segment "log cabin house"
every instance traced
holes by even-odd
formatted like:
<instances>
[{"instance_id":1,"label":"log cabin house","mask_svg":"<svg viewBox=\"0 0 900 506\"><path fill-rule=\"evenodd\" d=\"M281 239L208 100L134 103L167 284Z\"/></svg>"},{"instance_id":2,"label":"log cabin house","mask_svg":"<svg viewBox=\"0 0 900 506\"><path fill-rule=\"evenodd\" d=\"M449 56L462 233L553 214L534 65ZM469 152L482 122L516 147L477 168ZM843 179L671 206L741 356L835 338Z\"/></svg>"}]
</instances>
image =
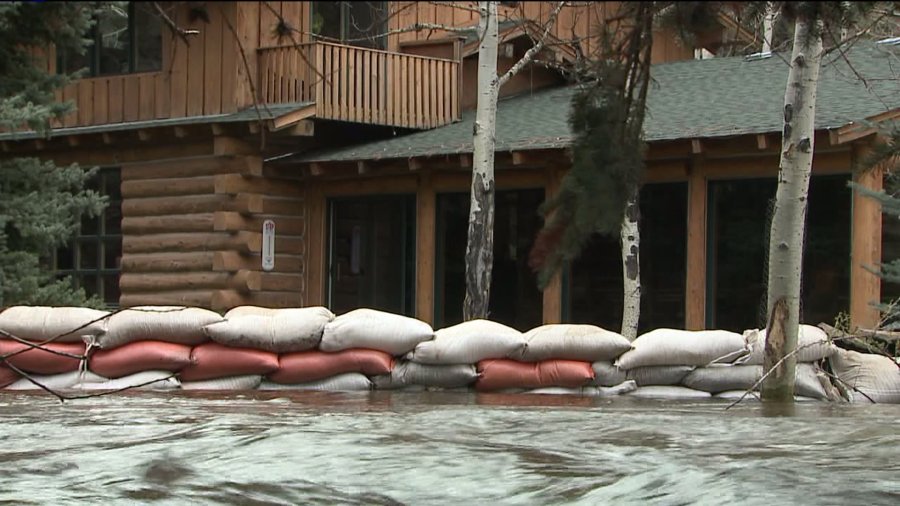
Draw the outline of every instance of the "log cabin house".
<instances>
[{"instance_id":1,"label":"log cabin house","mask_svg":"<svg viewBox=\"0 0 900 506\"><path fill-rule=\"evenodd\" d=\"M174 24L199 33L178 38L144 4L124 2L120 14L97 23L95 47L80 61L49 51L48 69L89 67L91 75L61 90L60 97L78 105L45 139L28 132L0 133L1 156L33 156L103 168L96 184L112 201L101 218L85 221L73 245L56 253L52 266L113 305L184 304L223 310L246 304L280 307L326 305L338 314L359 306L413 315L438 327L460 322L477 53L474 37L432 29L404 30L414 25L472 26L478 21L468 2L181 2L163 4ZM781 106L788 69L782 57L694 59L696 49L714 51L736 33L725 19L721 27L688 48L664 30L656 38L647 124L648 172L641 198L642 228L643 327L744 329L759 326L764 293L767 206L774 193L780 144ZM617 242L599 237L541 293L527 267L526 257L541 222L536 209L558 187L569 162L568 101L572 91L555 71L533 64L503 87L497 126L497 200L491 318L524 330L543 323L569 321L618 328L621 315L621 267ZM856 325L873 325L879 314L868 304L884 295L879 279L863 267L879 264L883 248L893 253L898 246L885 239L878 204L850 193L845 182L854 178L873 188L881 188L881 173L853 176L853 163L868 150L876 132L860 121L897 118L898 82L873 78L868 89L843 62L832 56L820 82L804 283L804 321L819 323L847 310ZM501 72L530 47L528 27L547 19L551 2L525 2L500 9L510 19L501 24ZM584 36L608 15L608 3L580 4L563 9L551 37ZM898 47L860 43L850 54L855 68L867 76L883 76ZM276 223L274 269L262 269L263 221ZM541 56L558 61L570 57L560 44Z\"/></svg>"}]
</instances>

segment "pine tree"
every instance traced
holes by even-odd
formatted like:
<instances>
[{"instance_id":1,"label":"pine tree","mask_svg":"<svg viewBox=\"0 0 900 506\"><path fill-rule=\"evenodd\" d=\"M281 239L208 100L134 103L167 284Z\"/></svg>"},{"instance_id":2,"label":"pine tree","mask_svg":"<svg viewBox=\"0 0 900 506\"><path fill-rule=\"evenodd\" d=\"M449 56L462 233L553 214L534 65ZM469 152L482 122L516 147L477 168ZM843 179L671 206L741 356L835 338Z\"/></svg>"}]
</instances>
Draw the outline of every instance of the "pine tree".
<instances>
[{"instance_id":1,"label":"pine tree","mask_svg":"<svg viewBox=\"0 0 900 506\"><path fill-rule=\"evenodd\" d=\"M41 260L66 242L77 231L83 215L96 216L106 202L95 192L83 188L96 169L84 170L76 165L63 167L35 158L0 158L0 307L16 304L73 305L96 304L96 300L88 301L82 289L73 289L69 280L56 280ZM60 118L73 109L73 104L56 102L54 92L72 80L73 75L48 74L45 60L51 46L74 53L83 53L87 43L85 35L90 27L92 14L91 4L82 2L8 2L0 4L0 131L32 130L42 135L49 133L51 120Z\"/></svg>"}]
</instances>

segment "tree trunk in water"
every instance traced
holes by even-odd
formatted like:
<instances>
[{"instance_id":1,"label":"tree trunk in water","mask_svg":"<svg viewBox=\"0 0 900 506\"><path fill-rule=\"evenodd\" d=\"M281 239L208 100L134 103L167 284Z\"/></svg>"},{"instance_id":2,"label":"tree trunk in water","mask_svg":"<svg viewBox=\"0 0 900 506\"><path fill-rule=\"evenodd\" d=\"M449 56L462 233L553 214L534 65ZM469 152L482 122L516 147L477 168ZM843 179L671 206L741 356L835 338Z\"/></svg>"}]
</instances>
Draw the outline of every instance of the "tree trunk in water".
<instances>
[{"instance_id":1,"label":"tree trunk in water","mask_svg":"<svg viewBox=\"0 0 900 506\"><path fill-rule=\"evenodd\" d=\"M621 229L621 236L623 271L623 310L621 334L630 340L634 340L637 336L640 313L641 293L639 250L640 245L639 222L639 204L637 190L628 201Z\"/></svg>"},{"instance_id":2,"label":"tree trunk in water","mask_svg":"<svg viewBox=\"0 0 900 506\"><path fill-rule=\"evenodd\" d=\"M768 333L765 348L764 369L767 374L776 363L785 359L763 382L761 396L763 401L793 402L796 357L792 354L797 346L803 251L807 199L814 145L814 125L816 94L823 47L821 22L805 18L801 13L796 20L790 71L784 100L784 126L777 192L769 239L768 278L768 302L769 328L774 331Z\"/></svg>"},{"instance_id":3,"label":"tree trunk in water","mask_svg":"<svg viewBox=\"0 0 900 506\"><path fill-rule=\"evenodd\" d=\"M494 202L495 193L494 174L494 161L496 117L499 83L497 72L498 36L497 2L479 2L480 19L478 33L480 39L477 80L478 93L473 137L473 168L466 254L466 293L463 306L463 319L468 320L487 317L490 297L491 274L493 257Z\"/></svg>"}]
</instances>

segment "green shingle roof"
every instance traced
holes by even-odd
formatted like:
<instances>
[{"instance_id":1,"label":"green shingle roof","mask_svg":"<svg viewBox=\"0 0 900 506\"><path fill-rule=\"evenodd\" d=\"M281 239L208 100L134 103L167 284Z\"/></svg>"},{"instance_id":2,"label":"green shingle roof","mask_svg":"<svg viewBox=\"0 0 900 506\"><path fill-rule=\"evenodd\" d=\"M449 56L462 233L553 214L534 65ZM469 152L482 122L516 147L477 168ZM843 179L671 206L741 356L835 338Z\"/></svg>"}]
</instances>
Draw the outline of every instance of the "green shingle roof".
<instances>
[{"instance_id":1,"label":"green shingle roof","mask_svg":"<svg viewBox=\"0 0 900 506\"><path fill-rule=\"evenodd\" d=\"M691 138L711 138L781 131L783 100L788 74L787 54L776 54L768 58L755 60L736 57L695 60L654 65L651 72L654 82L648 94L648 115L645 122L645 137L649 142ZM847 52L852 68L838 52L827 55L823 63L818 90L816 121L816 129L831 129L900 107L900 46L859 42ZM496 151L503 151L567 147L573 139L566 119L574 87L559 87L499 101L497 116ZM465 111L460 122L430 130L379 141L306 153L297 157L298 161L370 160L471 153L474 111Z\"/></svg>"},{"instance_id":2,"label":"green shingle roof","mask_svg":"<svg viewBox=\"0 0 900 506\"><path fill-rule=\"evenodd\" d=\"M301 102L299 103L269 104L265 106L260 105L258 112L256 108L252 107L233 113L137 121L77 127L56 128L49 132L48 138L71 135L95 134L100 133L172 126L184 126L188 125L255 121L261 117L264 121L275 118L310 105L315 102ZM32 131L0 133L0 140L24 140L44 137Z\"/></svg>"}]
</instances>

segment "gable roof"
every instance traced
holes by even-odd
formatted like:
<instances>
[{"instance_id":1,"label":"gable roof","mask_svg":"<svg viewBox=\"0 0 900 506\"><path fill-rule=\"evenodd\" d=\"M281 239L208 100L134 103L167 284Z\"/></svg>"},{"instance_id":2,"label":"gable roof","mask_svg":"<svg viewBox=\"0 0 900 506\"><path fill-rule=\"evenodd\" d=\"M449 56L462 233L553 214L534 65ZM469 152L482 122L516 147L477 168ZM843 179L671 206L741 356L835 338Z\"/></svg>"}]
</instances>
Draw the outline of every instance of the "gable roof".
<instances>
[{"instance_id":1,"label":"gable roof","mask_svg":"<svg viewBox=\"0 0 900 506\"><path fill-rule=\"evenodd\" d=\"M717 138L741 135L777 132L781 131L783 101L788 75L787 54L775 54L768 58L758 59L734 57L684 61L654 65L650 73L654 81L648 94L648 113L645 122L645 139L649 142L695 138ZM827 55L821 72L817 98L816 129L833 129L900 107L900 46L859 41L847 54L853 68L836 52ZM569 105L575 87L566 86L500 100L497 112L496 151L559 148L568 147L574 140L568 124ZM430 130L363 144L306 153L294 159L301 162L367 160L471 153L474 111L465 111L460 122Z\"/></svg>"}]
</instances>

